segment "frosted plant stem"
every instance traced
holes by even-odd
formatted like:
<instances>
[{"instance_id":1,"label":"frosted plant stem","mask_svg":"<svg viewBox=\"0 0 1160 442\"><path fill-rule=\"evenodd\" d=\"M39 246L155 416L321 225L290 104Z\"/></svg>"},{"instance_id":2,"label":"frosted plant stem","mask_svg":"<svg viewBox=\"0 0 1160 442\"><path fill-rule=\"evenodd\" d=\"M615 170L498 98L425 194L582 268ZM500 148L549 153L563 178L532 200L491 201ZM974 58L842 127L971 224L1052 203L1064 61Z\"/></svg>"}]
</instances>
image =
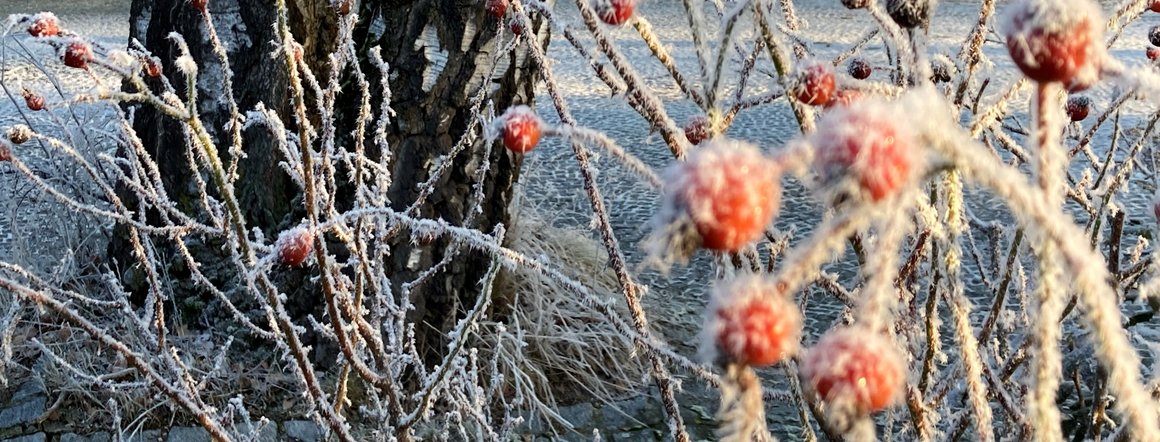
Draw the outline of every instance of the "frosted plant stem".
<instances>
[{"instance_id":1,"label":"frosted plant stem","mask_svg":"<svg viewBox=\"0 0 1160 442\"><path fill-rule=\"evenodd\" d=\"M83 330L103 345L112 349L124 357L126 362L137 370L165 395L191 413L216 441L232 441L225 429L209 410L202 408L194 397L162 376L149 361L147 356L138 354L121 341L83 316L71 306L42 291L38 291L6 278L0 278L0 288L53 311Z\"/></svg>"},{"instance_id":2,"label":"frosted plant stem","mask_svg":"<svg viewBox=\"0 0 1160 442\"><path fill-rule=\"evenodd\" d=\"M659 131L675 158L683 158L687 149L690 147L683 130L679 128L666 112L662 101L652 93L631 63L620 51L606 34L598 18L587 0L576 0L575 2L587 27L594 37L600 50L606 55L627 86L627 93L635 97L646 112L643 116L648 120L653 128ZM546 65L541 65L543 70L547 70Z\"/></svg>"},{"instance_id":3,"label":"frosted plant stem","mask_svg":"<svg viewBox=\"0 0 1160 442\"><path fill-rule=\"evenodd\" d=\"M984 0L980 6L979 18L975 26L959 51L958 62L960 66L960 72L954 100L955 105L961 105L966 92L982 58L982 47L988 31L988 24L995 11L995 0Z\"/></svg>"},{"instance_id":4,"label":"frosted plant stem","mask_svg":"<svg viewBox=\"0 0 1160 442\"><path fill-rule=\"evenodd\" d=\"M708 68L709 64L709 51L704 39L704 34L707 30L700 2L695 0L683 0L682 3L686 12L686 16L690 29L695 51L697 56L699 72L702 84L706 85L710 84Z\"/></svg>"},{"instance_id":5,"label":"frosted plant stem","mask_svg":"<svg viewBox=\"0 0 1160 442\"><path fill-rule=\"evenodd\" d=\"M649 323L640 300L639 287L630 274L622 251L614 232L597 183L594 169L590 162L587 149L574 140L571 145L582 175L584 187L590 203L602 241L632 317L634 326L641 336L650 336ZM660 357L649 352L648 356L651 367L651 373L660 391L668 420L670 433L677 442L689 442L676 397L676 385ZM556 84L552 70L541 48L535 44L529 44L529 49L535 63L539 68L539 73L544 79L555 107L563 123L573 127L578 126ZM586 22L595 20L595 15L585 0L577 0ZM589 26L603 47L611 44L601 34L597 24L591 22ZM686 141L682 141L679 145L671 144L674 156L681 159ZM520 13L521 20L526 20L521 2L517 0L511 2L514 10ZM610 59L619 58L619 53L609 47L604 49ZM631 81L626 77L630 90L641 87L641 83ZM663 113L659 115L668 126L672 123ZM629 73L635 76L635 72L621 70L622 77ZM638 340L637 345L643 347L644 343ZM680 138L684 140L682 132Z\"/></svg>"},{"instance_id":6,"label":"frosted plant stem","mask_svg":"<svg viewBox=\"0 0 1160 442\"><path fill-rule=\"evenodd\" d=\"M1038 312L1034 320L1034 337L1036 341L1032 361L1030 398L1027 403L1036 440L1045 441L1056 441L1064 438L1060 426L1061 416L1056 404L1056 396L1062 371L1061 356L1058 343L1061 336L1060 318L1065 307L1066 293L1060 283L1062 279L1056 249L1049 239L1033 231L1032 244L1037 245L1039 262L1039 283L1035 296ZM1057 211L1062 205L1062 189L1060 185L1066 164L1062 160L1063 154L1059 139L1062 117L1056 110L1059 106L1057 85L1053 83L1037 84L1033 107L1035 151L1037 161L1036 180L1046 199L1045 206Z\"/></svg>"},{"instance_id":7,"label":"frosted plant stem","mask_svg":"<svg viewBox=\"0 0 1160 442\"><path fill-rule=\"evenodd\" d=\"M640 177L651 187L658 190L663 187L663 183L658 175L649 166L617 144L614 140L603 133L595 130L581 127L564 126L558 131L558 135L599 147L613 156L632 172Z\"/></svg>"},{"instance_id":8,"label":"frosted plant stem","mask_svg":"<svg viewBox=\"0 0 1160 442\"><path fill-rule=\"evenodd\" d=\"M997 162L979 142L970 139L968 135L948 133L931 140L930 145L948 155L965 177L988 188L998 196L1004 199L1030 233L1032 227L1057 247L1063 262L1072 276L1081 301L1085 306L1083 313L1091 332L1090 337L1095 349L1095 354L1108 372L1109 391L1116 395L1115 409L1123 417L1125 426L1141 441L1150 442L1160 441L1160 436L1156 430L1160 424L1160 406L1151 397L1144 385L1139 372L1140 360L1122 327L1115 290L1106 283L1110 277L1101 256L1089 247L1086 241L1075 241L1085 234L1058 208L1046 205L1046 195L1037 187L1029 189L1022 174ZM953 135L953 140L944 139Z\"/></svg>"},{"instance_id":9,"label":"frosted plant stem","mask_svg":"<svg viewBox=\"0 0 1160 442\"><path fill-rule=\"evenodd\" d=\"M976 436L980 442L990 442L994 440L991 408L988 402L988 393L983 377L983 368L986 362L980 357L979 345L971 325L970 314L972 306L964 291L961 269L963 253L960 241L965 227L963 223L963 199L962 184L957 172L952 170L947 172L943 186L946 191L946 217L944 221L947 231L945 263L945 282L948 286L942 293L950 298L947 303L950 308L955 325L955 335L962 352L962 359L966 374L967 390L975 420Z\"/></svg>"},{"instance_id":10,"label":"frosted plant stem","mask_svg":"<svg viewBox=\"0 0 1160 442\"><path fill-rule=\"evenodd\" d=\"M674 81L683 93L697 104L701 109L708 109L708 105L703 98L693 87L679 70L671 56L667 47L657 37L652 31L652 24L642 17L638 17L633 21L633 26L640 35L655 57L669 72ZM699 33L694 29L694 35Z\"/></svg>"},{"instance_id":11,"label":"frosted plant stem","mask_svg":"<svg viewBox=\"0 0 1160 442\"><path fill-rule=\"evenodd\" d=\"M870 329L888 336L891 332L890 327L894 322L896 309L898 302L898 292L893 284L897 274L899 257L899 248L909 226L906 218L909 212L903 203L914 195L910 192L903 192L895 197L895 201L889 201L884 204L892 208L878 225L877 240L873 243L874 252L870 254L861 272L867 279L863 289L862 299L858 308L858 321L864 324Z\"/></svg>"},{"instance_id":12,"label":"frosted plant stem","mask_svg":"<svg viewBox=\"0 0 1160 442\"><path fill-rule=\"evenodd\" d=\"M760 0L753 0L754 19L760 29L760 37L763 41L778 74L780 82L784 85L787 80L787 76L791 69L790 61L782 51L766 18L764 2ZM787 99L803 134L813 133L815 127L813 113L795 99L787 94Z\"/></svg>"}]
</instances>

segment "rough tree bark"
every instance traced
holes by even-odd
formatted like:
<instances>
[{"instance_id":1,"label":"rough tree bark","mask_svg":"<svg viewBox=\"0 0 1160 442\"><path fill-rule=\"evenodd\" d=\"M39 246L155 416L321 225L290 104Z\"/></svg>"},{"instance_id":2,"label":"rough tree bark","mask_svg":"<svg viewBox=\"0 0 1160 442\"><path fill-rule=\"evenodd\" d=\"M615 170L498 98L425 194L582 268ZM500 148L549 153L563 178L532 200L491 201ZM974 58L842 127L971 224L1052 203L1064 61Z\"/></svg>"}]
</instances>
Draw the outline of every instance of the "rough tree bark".
<instances>
[{"instance_id":1,"label":"rough tree bark","mask_svg":"<svg viewBox=\"0 0 1160 442\"><path fill-rule=\"evenodd\" d=\"M374 89L372 107L377 109L382 96L377 70L366 63L368 50L379 46L391 69L390 83L394 116L387 139L392 150L394 182L388 194L395 209L403 209L415 202L419 184L428 179L430 166L460 138L472 117L466 102L481 82L491 82L496 109L531 101L534 73L523 55L503 54L499 75L490 79L492 53L497 50L497 22L484 11L481 0L366 1L357 6L361 19L355 34L360 59ZM268 60L272 49L274 14L271 0L210 0L209 7L229 54L234 73L234 93L243 112L261 102L290 121L286 74ZM229 142L226 108L217 98L221 85L221 67L211 51L201 15L187 0L133 0L130 34L164 61L165 74L175 84L182 84L172 63L178 52L168 33L182 33L200 65L200 107L223 153ZM245 157L240 164L238 195L247 211L248 225L263 229L268 236L301 218L302 206L295 189L277 164L280 158L260 132L245 135ZM487 257L466 250L439 277L411 291L420 346L433 358L445 347L445 333L472 302L486 268ZM146 106L135 109L135 127L146 147L158 160L171 195L196 195L182 147L187 143L180 127ZM332 49L336 15L328 0L289 0L293 30L314 70L323 76L326 54ZM421 207L419 215L460 224L467 215L465 204L471 190L470 173L480 161L469 148L455 158L453 167ZM502 148L491 150L483 210L472 227L487 231L508 220L508 209L519 168L519 159ZM449 243L442 239L424 246L413 246L405 234L395 239L387 265L398 284L411 279L420 271L441 260ZM339 133L349 133L357 100L339 100ZM124 269L130 255L127 242L118 238L109 249ZM190 293L173 293L177 298L202 296L189 285ZM184 210L195 211L194 203L183 201ZM178 279L181 269L170 269Z\"/></svg>"}]
</instances>

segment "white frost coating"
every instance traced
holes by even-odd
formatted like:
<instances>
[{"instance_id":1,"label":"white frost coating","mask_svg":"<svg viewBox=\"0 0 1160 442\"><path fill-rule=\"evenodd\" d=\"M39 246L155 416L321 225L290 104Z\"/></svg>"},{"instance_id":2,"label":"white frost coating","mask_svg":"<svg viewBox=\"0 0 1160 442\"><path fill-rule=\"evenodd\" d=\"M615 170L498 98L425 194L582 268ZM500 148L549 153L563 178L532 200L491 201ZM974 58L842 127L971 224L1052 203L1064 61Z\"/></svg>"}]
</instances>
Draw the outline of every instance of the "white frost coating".
<instances>
[{"instance_id":1,"label":"white frost coating","mask_svg":"<svg viewBox=\"0 0 1160 442\"><path fill-rule=\"evenodd\" d=\"M1075 73L1069 84L1090 85L1098 81L1103 60L1109 58L1104 48L1102 35L1103 23L1103 14L1097 5L1089 0L1021 0L1009 6L1000 19L1000 32L1006 37L1008 47L1012 55L1021 54L1022 58L1014 61L1022 66L1037 69L1045 68L1041 63L1065 63L1052 66L1061 70ZM1074 39L1087 39L1080 49L1084 54L1071 57L1059 57L1052 54L1079 41ZM1078 67L1073 64L1077 59L1087 61Z\"/></svg>"},{"instance_id":2,"label":"white frost coating","mask_svg":"<svg viewBox=\"0 0 1160 442\"><path fill-rule=\"evenodd\" d=\"M687 215L696 226L726 230L727 241L732 241L740 233L723 224L721 218L749 218L758 217L772 201L775 213L780 195L779 191L766 194L759 192L738 192L737 184L739 180L777 183L780 173L776 164L764 156L756 146L749 143L718 138L691 154L686 162L670 167L664 175L668 197L662 207L658 217L664 221ZM732 204L721 204L724 200L739 199ZM734 208L739 209L743 213L734 213Z\"/></svg>"},{"instance_id":3,"label":"white frost coating","mask_svg":"<svg viewBox=\"0 0 1160 442\"><path fill-rule=\"evenodd\" d=\"M699 354L702 360L709 363L736 360L737 356L749 353L766 354L777 352L784 358L797 354L800 347L802 320L798 309L771 279L755 275L744 275L735 279L717 284L713 289L704 325L700 334Z\"/></svg>"}]
</instances>

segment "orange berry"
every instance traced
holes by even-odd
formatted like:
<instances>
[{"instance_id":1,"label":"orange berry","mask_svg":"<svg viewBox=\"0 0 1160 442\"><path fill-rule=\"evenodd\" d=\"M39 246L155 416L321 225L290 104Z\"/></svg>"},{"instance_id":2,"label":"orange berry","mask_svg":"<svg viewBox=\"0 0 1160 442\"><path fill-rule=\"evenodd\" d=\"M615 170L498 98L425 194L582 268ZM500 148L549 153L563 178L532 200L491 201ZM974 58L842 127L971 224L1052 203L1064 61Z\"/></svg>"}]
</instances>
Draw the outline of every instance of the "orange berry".
<instances>
[{"instance_id":1,"label":"orange berry","mask_svg":"<svg viewBox=\"0 0 1160 442\"><path fill-rule=\"evenodd\" d=\"M503 123L503 141L506 148L516 153L525 153L534 149L541 137L541 121L527 105L518 105L508 109L500 118Z\"/></svg>"},{"instance_id":2,"label":"orange berry","mask_svg":"<svg viewBox=\"0 0 1160 442\"><path fill-rule=\"evenodd\" d=\"M801 336L802 320L797 306L769 280L756 276L745 276L720 284L715 288L704 330L713 340L702 345L711 345L706 352L710 360L717 362L735 362L758 367L776 364L798 351Z\"/></svg>"},{"instance_id":3,"label":"orange berry","mask_svg":"<svg viewBox=\"0 0 1160 442\"><path fill-rule=\"evenodd\" d=\"M903 357L890 341L876 332L855 327L832 330L826 333L816 345L809 349L801 364L801 374L804 384L832 406L845 407L859 414L868 414L888 408L900 398L905 384L906 370Z\"/></svg>"}]
</instances>

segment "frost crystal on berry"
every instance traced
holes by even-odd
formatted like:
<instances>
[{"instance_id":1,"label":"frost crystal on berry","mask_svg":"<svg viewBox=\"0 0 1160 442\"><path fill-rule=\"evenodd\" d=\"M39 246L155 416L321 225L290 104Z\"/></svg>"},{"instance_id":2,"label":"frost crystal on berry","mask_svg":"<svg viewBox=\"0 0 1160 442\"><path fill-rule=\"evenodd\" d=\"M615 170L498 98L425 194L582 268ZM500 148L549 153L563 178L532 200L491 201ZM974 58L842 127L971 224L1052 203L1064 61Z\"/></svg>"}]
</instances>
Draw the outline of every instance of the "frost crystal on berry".
<instances>
[{"instance_id":1,"label":"frost crystal on berry","mask_svg":"<svg viewBox=\"0 0 1160 442\"><path fill-rule=\"evenodd\" d=\"M65 65L74 68L83 69L87 68L89 62L94 59L94 55L91 46L86 42L79 40L75 40L65 47L62 59Z\"/></svg>"},{"instance_id":2,"label":"frost crystal on berry","mask_svg":"<svg viewBox=\"0 0 1160 442\"><path fill-rule=\"evenodd\" d=\"M846 412L862 415L878 411L890 406L901 396L906 376L906 369L903 356L888 339L873 331L857 327L831 330L825 334L818 343L808 350L801 364L801 376L806 386L827 402L828 407Z\"/></svg>"},{"instance_id":3,"label":"frost crystal on berry","mask_svg":"<svg viewBox=\"0 0 1160 442\"><path fill-rule=\"evenodd\" d=\"M835 77L832 66L827 62L815 59L802 62L798 66L794 78L795 83L791 87L792 94L802 103L815 106L823 105L829 102L836 87Z\"/></svg>"},{"instance_id":4,"label":"frost crystal on berry","mask_svg":"<svg viewBox=\"0 0 1160 442\"><path fill-rule=\"evenodd\" d=\"M766 158L756 146L744 142L715 138L690 154L685 162L672 166L666 171L663 203L652 233L647 241L650 255L664 263L675 261L684 262L699 247L722 251L737 250L761 236L777 213L780 201L780 167L772 160Z\"/></svg>"},{"instance_id":5,"label":"frost crystal on berry","mask_svg":"<svg viewBox=\"0 0 1160 442\"><path fill-rule=\"evenodd\" d=\"M1102 32L1103 20L1099 8L1088 0L1020 0L1009 6L1003 21L1002 32L1006 39L1009 52L1014 62L1028 78L1038 82L1062 82L1066 84L1092 84L1098 79L1101 61L1104 56Z\"/></svg>"},{"instance_id":6,"label":"frost crystal on berry","mask_svg":"<svg viewBox=\"0 0 1160 442\"><path fill-rule=\"evenodd\" d=\"M1086 96L1079 95L1081 96L1070 96L1066 104L1066 112L1071 121L1080 121L1088 117L1091 106L1091 99Z\"/></svg>"},{"instance_id":7,"label":"frost crystal on berry","mask_svg":"<svg viewBox=\"0 0 1160 442\"><path fill-rule=\"evenodd\" d=\"M56 36L60 33L59 22L58 18L51 12L40 12L32 17L32 22L27 29L28 33L34 37L51 37Z\"/></svg>"},{"instance_id":8,"label":"frost crystal on berry","mask_svg":"<svg viewBox=\"0 0 1160 442\"><path fill-rule=\"evenodd\" d=\"M310 252L313 250L313 244L314 236L310 230L304 227L298 227L282 232L279 236L274 247L281 263L288 266L300 266L308 260Z\"/></svg>"},{"instance_id":9,"label":"frost crystal on berry","mask_svg":"<svg viewBox=\"0 0 1160 442\"><path fill-rule=\"evenodd\" d=\"M868 78L872 73L872 67L868 62L860 58L854 58L850 60L847 69L850 76L856 79L862 80Z\"/></svg>"},{"instance_id":10,"label":"frost crystal on berry","mask_svg":"<svg viewBox=\"0 0 1160 442\"><path fill-rule=\"evenodd\" d=\"M692 145L697 145L709 138L709 121L703 116L697 116L689 121L684 128L684 132L687 139Z\"/></svg>"},{"instance_id":11,"label":"frost crystal on berry","mask_svg":"<svg viewBox=\"0 0 1160 442\"><path fill-rule=\"evenodd\" d=\"M518 105L510 108L497 119L502 125L503 141L506 148L516 153L525 153L535 148L539 141L542 133L542 123L537 115L526 105Z\"/></svg>"},{"instance_id":12,"label":"frost crystal on berry","mask_svg":"<svg viewBox=\"0 0 1160 442\"><path fill-rule=\"evenodd\" d=\"M772 280L752 275L721 283L714 288L705 324L702 332L701 353L705 360L722 364L738 363L760 367L774 364L798 352L801 335L802 320L797 307L777 286Z\"/></svg>"},{"instance_id":13,"label":"frost crystal on berry","mask_svg":"<svg viewBox=\"0 0 1160 442\"><path fill-rule=\"evenodd\" d=\"M898 122L896 109L892 107L863 101L847 107L837 107L825 114L818 123L818 130L809 139L815 150L814 169L824 188L835 188L840 193L851 193L864 196L875 203L897 193L911 181L915 161L914 140L907 127Z\"/></svg>"}]
</instances>

